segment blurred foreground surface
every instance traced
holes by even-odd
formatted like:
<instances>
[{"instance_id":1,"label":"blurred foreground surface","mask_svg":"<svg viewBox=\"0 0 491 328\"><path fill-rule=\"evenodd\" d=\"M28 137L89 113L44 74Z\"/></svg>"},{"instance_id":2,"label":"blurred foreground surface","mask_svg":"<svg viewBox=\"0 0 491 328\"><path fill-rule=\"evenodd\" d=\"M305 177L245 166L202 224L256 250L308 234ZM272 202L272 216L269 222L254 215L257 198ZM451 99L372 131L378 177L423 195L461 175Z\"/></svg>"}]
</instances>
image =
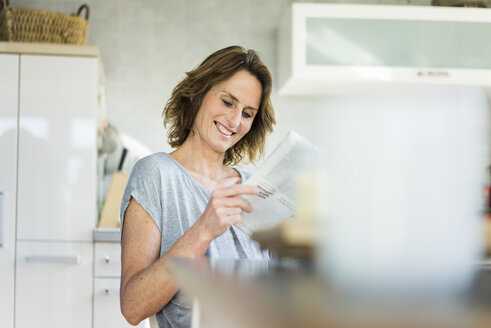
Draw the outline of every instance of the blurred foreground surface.
<instances>
[{"instance_id":1,"label":"blurred foreground surface","mask_svg":"<svg viewBox=\"0 0 491 328\"><path fill-rule=\"evenodd\" d=\"M314 262L297 260L255 261L239 261L229 260L211 261L205 258L189 259L172 258L167 262L167 266L180 287L195 300L194 305L199 304L199 327L266 327L270 328L281 327L439 327L486 328L491 327L491 263L479 265L473 285L464 294L449 296L421 294L398 296L372 293L367 294L342 292L334 289L318 271Z\"/></svg>"}]
</instances>

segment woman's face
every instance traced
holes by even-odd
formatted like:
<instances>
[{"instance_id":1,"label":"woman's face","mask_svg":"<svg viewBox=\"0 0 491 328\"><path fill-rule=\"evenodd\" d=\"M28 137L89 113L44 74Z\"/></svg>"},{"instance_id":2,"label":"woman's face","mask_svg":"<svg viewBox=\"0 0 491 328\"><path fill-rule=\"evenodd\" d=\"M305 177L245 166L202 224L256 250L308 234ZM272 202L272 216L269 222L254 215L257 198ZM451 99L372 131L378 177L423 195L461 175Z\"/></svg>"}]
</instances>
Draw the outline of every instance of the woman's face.
<instances>
[{"instance_id":1,"label":"woman's face","mask_svg":"<svg viewBox=\"0 0 491 328\"><path fill-rule=\"evenodd\" d=\"M201 106L195 119L193 128L198 137L209 147L217 153L223 153L239 141L251 128L254 118L258 111L260 105L262 89L261 85L255 76L246 71L239 71L229 79L211 88L204 97Z\"/></svg>"}]
</instances>

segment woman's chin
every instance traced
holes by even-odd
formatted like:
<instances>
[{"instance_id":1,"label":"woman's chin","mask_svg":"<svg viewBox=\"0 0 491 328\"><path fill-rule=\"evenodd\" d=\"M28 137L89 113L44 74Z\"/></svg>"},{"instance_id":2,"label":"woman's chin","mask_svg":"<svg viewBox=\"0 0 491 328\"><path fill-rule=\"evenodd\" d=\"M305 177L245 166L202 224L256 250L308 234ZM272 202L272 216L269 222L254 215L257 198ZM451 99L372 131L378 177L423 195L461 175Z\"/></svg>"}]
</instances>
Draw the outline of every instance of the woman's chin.
<instances>
[{"instance_id":1,"label":"woman's chin","mask_svg":"<svg viewBox=\"0 0 491 328\"><path fill-rule=\"evenodd\" d=\"M234 143L230 142L217 142L212 145L210 145L210 148L214 151L218 153L224 153L234 145Z\"/></svg>"}]
</instances>

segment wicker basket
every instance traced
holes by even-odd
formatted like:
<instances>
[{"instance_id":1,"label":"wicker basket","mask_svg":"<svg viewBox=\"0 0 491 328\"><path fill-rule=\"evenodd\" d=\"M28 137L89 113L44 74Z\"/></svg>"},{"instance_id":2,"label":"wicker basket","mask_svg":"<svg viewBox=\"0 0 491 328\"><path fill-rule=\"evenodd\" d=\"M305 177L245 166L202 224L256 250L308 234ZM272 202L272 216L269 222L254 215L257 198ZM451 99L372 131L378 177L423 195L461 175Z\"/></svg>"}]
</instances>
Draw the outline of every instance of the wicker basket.
<instances>
[{"instance_id":1,"label":"wicker basket","mask_svg":"<svg viewBox=\"0 0 491 328\"><path fill-rule=\"evenodd\" d=\"M3 5L3 0L0 0L0 40L6 41L17 42L47 43L70 44L82 45L86 43L88 29L89 7L85 4L81 6L75 16L52 12L45 10L29 8L14 8L10 6L9 0L6 0L6 6ZM85 18L80 17L81 13L85 8Z\"/></svg>"}]
</instances>

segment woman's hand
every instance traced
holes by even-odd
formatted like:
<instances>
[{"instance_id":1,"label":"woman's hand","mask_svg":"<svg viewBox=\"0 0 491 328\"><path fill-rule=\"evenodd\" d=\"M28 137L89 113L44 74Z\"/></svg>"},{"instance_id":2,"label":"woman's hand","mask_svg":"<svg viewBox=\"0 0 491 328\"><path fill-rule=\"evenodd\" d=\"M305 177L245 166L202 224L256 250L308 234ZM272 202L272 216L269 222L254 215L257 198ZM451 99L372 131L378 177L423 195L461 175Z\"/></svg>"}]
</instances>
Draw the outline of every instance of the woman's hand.
<instances>
[{"instance_id":1,"label":"woman's hand","mask_svg":"<svg viewBox=\"0 0 491 328\"><path fill-rule=\"evenodd\" d=\"M214 190L205 210L197 222L197 224L201 229L202 233L205 233L210 240L212 240L221 235L228 230L230 226L240 221L242 211L252 212L252 208L249 202L237 195L255 195L259 194L259 189L257 186L245 185L234 185L231 186L220 188Z\"/></svg>"}]
</instances>

